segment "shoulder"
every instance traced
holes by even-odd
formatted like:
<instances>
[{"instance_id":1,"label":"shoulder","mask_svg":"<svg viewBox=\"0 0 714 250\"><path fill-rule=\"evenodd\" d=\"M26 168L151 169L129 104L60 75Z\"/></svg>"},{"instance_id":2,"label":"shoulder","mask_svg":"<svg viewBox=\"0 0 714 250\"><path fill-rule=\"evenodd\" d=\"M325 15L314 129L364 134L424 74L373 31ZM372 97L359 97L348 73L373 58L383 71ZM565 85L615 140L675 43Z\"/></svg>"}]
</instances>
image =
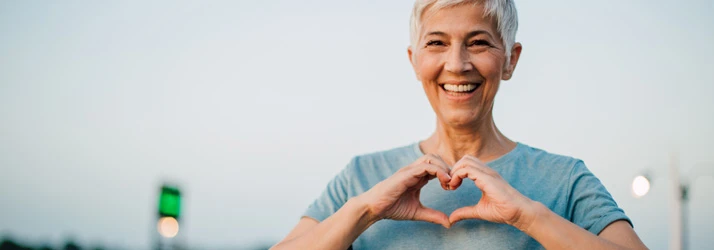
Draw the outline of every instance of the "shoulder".
<instances>
[{"instance_id":1,"label":"shoulder","mask_svg":"<svg viewBox=\"0 0 714 250\"><path fill-rule=\"evenodd\" d=\"M575 169L585 168L584 162L580 159L573 157L550 152L542 149L519 143L518 147L520 151L518 155L522 165L541 170L546 169L551 173L560 173L563 175L570 175Z\"/></svg>"},{"instance_id":2,"label":"shoulder","mask_svg":"<svg viewBox=\"0 0 714 250\"><path fill-rule=\"evenodd\" d=\"M363 183L366 188L390 176L399 169L409 164L419 158L421 153L417 142L411 144L359 155L353 157L344 172L354 181Z\"/></svg>"},{"instance_id":3,"label":"shoulder","mask_svg":"<svg viewBox=\"0 0 714 250\"><path fill-rule=\"evenodd\" d=\"M352 158L351 165L358 167L365 167L379 165L399 163L407 162L411 163L422 155L419 149L418 142L385 150L377 151L359 155Z\"/></svg>"}]
</instances>

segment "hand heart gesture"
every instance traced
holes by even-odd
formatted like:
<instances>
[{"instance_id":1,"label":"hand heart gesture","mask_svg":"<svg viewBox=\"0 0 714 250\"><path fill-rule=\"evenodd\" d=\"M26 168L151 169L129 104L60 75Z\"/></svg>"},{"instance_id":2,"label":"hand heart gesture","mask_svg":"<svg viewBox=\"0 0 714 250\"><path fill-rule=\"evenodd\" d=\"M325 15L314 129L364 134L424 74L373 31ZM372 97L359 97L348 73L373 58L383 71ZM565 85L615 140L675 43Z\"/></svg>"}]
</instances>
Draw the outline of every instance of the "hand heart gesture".
<instances>
[{"instance_id":1,"label":"hand heart gesture","mask_svg":"<svg viewBox=\"0 0 714 250\"><path fill-rule=\"evenodd\" d=\"M479 219L499 223L514 225L519 224L525 209L532 205L533 201L521 194L503 179L499 174L477 158L469 155L465 156L451 168L437 155L429 154L422 157L413 163L401 169L360 196L362 200L368 204L369 213L377 219L408 220L414 220L425 221L440 224L447 228L458 221L468 219ZM464 178L470 178L482 192L482 197L478 203L473 206L459 208L448 217L442 212L423 206L419 199L421 189L433 178L438 178L443 190L454 190L460 187Z\"/></svg>"}]
</instances>

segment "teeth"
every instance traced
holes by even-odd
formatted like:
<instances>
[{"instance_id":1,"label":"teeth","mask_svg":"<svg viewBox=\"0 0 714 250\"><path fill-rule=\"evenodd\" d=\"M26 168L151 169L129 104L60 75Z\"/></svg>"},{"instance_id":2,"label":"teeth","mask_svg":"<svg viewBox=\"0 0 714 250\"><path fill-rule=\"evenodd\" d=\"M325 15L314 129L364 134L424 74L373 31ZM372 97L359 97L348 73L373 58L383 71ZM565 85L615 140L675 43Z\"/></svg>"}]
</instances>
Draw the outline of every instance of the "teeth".
<instances>
[{"instance_id":1,"label":"teeth","mask_svg":"<svg viewBox=\"0 0 714 250\"><path fill-rule=\"evenodd\" d=\"M472 84L460 85L444 84L443 86L446 90L454 92L468 92L474 90L476 87L476 85Z\"/></svg>"}]
</instances>

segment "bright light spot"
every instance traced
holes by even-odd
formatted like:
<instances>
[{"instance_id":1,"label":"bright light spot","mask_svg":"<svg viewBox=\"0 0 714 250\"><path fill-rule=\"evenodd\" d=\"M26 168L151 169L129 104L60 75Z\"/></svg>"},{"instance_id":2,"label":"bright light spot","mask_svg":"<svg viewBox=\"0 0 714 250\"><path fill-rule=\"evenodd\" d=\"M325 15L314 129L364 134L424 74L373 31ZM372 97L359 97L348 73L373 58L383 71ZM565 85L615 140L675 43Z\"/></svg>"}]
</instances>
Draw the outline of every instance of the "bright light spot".
<instances>
[{"instance_id":1,"label":"bright light spot","mask_svg":"<svg viewBox=\"0 0 714 250\"><path fill-rule=\"evenodd\" d=\"M632 185L632 189L634 196L638 198L643 196L647 194L649 192L650 188L650 183L648 179L646 177L642 176L638 176L634 178Z\"/></svg>"},{"instance_id":2,"label":"bright light spot","mask_svg":"<svg viewBox=\"0 0 714 250\"><path fill-rule=\"evenodd\" d=\"M158 221L158 225L157 226L159 234L166 238L171 238L175 237L178 233L179 229L179 224L177 220L175 218L171 217L163 217Z\"/></svg>"}]
</instances>

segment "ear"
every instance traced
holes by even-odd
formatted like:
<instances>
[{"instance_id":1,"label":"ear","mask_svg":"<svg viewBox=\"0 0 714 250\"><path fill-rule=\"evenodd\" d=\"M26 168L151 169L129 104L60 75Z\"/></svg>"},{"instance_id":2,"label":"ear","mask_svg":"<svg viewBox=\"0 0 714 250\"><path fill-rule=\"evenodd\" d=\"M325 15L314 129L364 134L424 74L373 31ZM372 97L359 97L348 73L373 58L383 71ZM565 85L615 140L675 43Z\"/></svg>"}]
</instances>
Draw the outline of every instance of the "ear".
<instances>
[{"instance_id":1,"label":"ear","mask_svg":"<svg viewBox=\"0 0 714 250\"><path fill-rule=\"evenodd\" d=\"M412 50L412 46L408 46L407 50L408 54L408 57L414 71L417 78L417 79L421 79L419 77L419 73L418 73L414 56L414 51Z\"/></svg>"},{"instance_id":2,"label":"ear","mask_svg":"<svg viewBox=\"0 0 714 250\"><path fill-rule=\"evenodd\" d=\"M515 43L511 50L511 52L510 59L508 64L505 68L502 76L502 80L510 80L512 77L521 54L522 50L522 45L519 43Z\"/></svg>"}]
</instances>

